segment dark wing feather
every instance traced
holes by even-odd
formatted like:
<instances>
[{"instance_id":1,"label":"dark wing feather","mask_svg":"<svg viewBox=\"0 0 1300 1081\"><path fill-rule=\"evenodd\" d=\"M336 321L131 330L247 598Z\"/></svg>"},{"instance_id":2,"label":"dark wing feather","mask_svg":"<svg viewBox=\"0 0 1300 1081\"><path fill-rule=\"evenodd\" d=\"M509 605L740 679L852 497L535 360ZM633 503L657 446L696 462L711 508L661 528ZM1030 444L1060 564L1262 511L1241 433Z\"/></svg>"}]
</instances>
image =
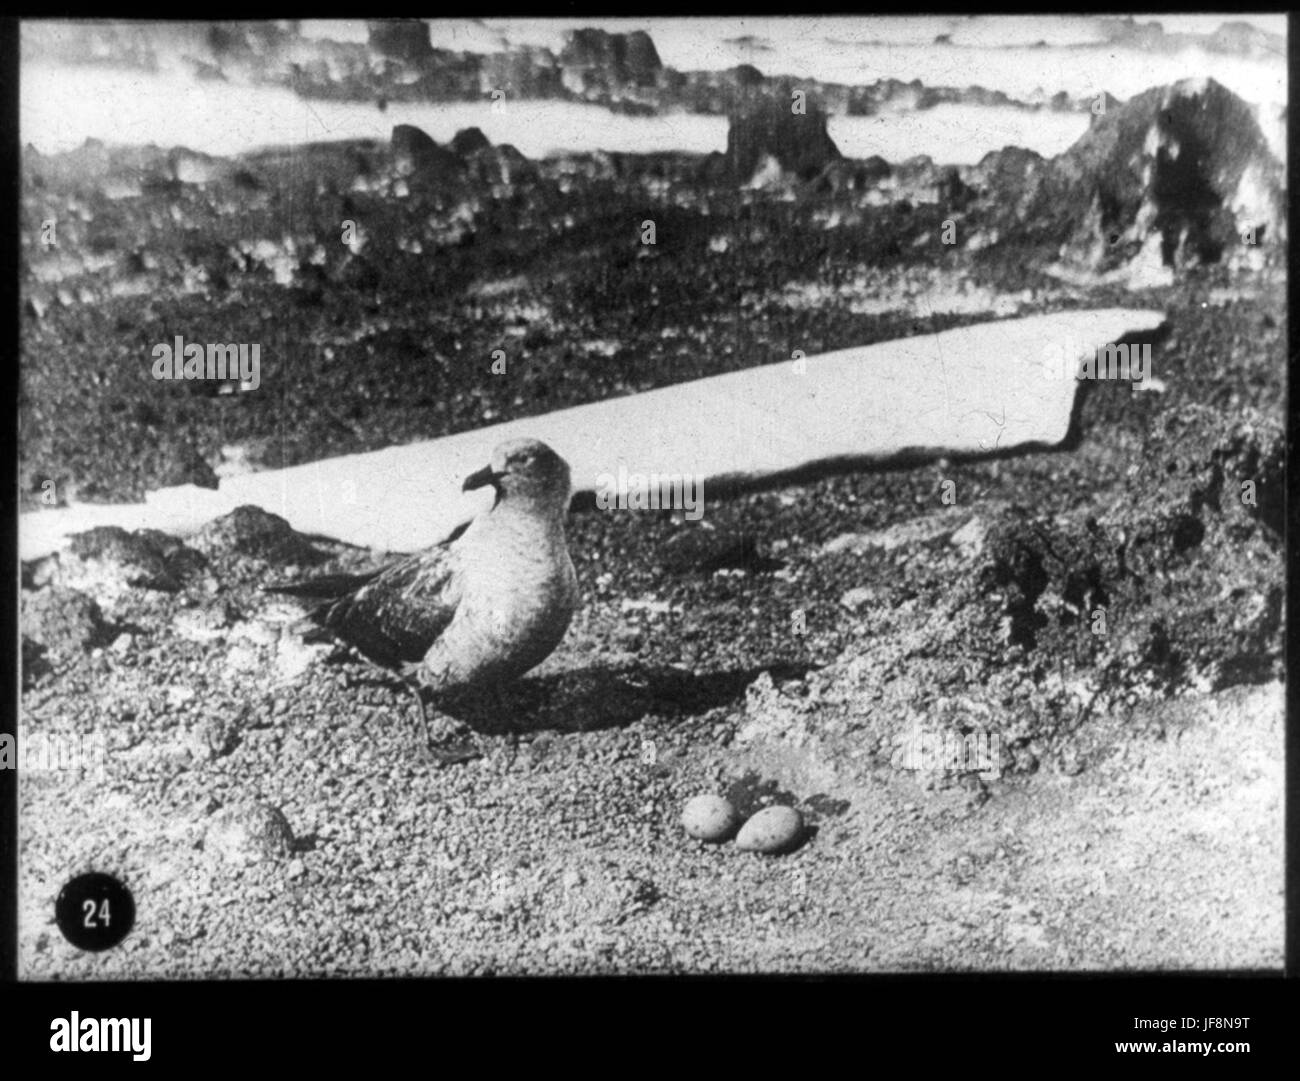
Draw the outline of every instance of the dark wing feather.
<instances>
[{"instance_id":1,"label":"dark wing feather","mask_svg":"<svg viewBox=\"0 0 1300 1081\"><path fill-rule=\"evenodd\" d=\"M336 600L344 595L356 591L382 573L382 569L360 574L338 574L317 576L301 582L264 587L263 592L276 593L307 598L327 599Z\"/></svg>"},{"instance_id":2,"label":"dark wing feather","mask_svg":"<svg viewBox=\"0 0 1300 1081\"><path fill-rule=\"evenodd\" d=\"M455 557L447 545L441 545L405 558L381 570L360 576L334 575L274 591L331 598L309 614L311 619L335 638L351 646L380 665L397 668L404 662L419 661L451 621L460 598L460 577L455 572ZM329 591L329 585L348 580L347 592Z\"/></svg>"}]
</instances>

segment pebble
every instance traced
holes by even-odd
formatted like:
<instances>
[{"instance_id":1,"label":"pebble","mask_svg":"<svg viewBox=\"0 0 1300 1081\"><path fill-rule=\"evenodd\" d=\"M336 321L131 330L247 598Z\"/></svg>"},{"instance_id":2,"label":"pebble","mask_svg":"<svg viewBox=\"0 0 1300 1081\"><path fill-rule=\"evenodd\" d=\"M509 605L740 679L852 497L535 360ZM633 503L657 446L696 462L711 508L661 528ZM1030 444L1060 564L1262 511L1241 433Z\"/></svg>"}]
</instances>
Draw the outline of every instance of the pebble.
<instances>
[{"instance_id":1,"label":"pebble","mask_svg":"<svg viewBox=\"0 0 1300 1081\"><path fill-rule=\"evenodd\" d=\"M852 611L856 611L872 602L875 597L875 591L867 587L856 587L845 592L840 599L840 605Z\"/></svg>"},{"instance_id":2,"label":"pebble","mask_svg":"<svg viewBox=\"0 0 1300 1081\"><path fill-rule=\"evenodd\" d=\"M696 839L710 843L719 843L728 839L734 834L739 823L739 815L731 802L722 796L707 794L697 796L688 801L682 813L681 822L687 833Z\"/></svg>"},{"instance_id":3,"label":"pebble","mask_svg":"<svg viewBox=\"0 0 1300 1081\"><path fill-rule=\"evenodd\" d=\"M289 855L294 842L292 830L280 809L265 803L251 802L225 808L218 812L206 833L206 846L229 862L241 865L280 858Z\"/></svg>"},{"instance_id":4,"label":"pebble","mask_svg":"<svg viewBox=\"0 0 1300 1081\"><path fill-rule=\"evenodd\" d=\"M215 760L230 754L241 742L240 725L228 716L216 715L206 719L198 727L195 738L196 748L201 758Z\"/></svg>"},{"instance_id":5,"label":"pebble","mask_svg":"<svg viewBox=\"0 0 1300 1081\"><path fill-rule=\"evenodd\" d=\"M775 805L759 811L745 823L736 839L736 846L745 851L774 854L787 850L795 845L803 834L803 820L798 811L784 805Z\"/></svg>"},{"instance_id":6,"label":"pebble","mask_svg":"<svg viewBox=\"0 0 1300 1081\"><path fill-rule=\"evenodd\" d=\"M974 517L964 525L953 533L949 539L949 543L959 549L962 555L968 558L973 558L981 554L984 548L987 531L987 527L980 518Z\"/></svg>"}]
</instances>

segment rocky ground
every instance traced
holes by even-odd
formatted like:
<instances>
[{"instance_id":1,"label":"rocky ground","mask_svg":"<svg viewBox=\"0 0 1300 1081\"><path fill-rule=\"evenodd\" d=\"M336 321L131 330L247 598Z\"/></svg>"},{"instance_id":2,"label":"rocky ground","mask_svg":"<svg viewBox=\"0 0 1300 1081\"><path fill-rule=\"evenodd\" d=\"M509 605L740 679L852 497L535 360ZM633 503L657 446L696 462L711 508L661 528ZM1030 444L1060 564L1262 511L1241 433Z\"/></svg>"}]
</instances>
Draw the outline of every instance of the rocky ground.
<instances>
[{"instance_id":1,"label":"rocky ground","mask_svg":"<svg viewBox=\"0 0 1300 1081\"><path fill-rule=\"evenodd\" d=\"M840 476L711 505L698 524L669 513L575 513L569 533L585 601L563 647L493 711L465 703L484 756L441 769L416 754L409 697L373 672L293 635L294 609L259 586L381 558L294 533L273 516L242 510L187 540L101 529L23 570L24 722L29 733L105 736L104 769L21 775L21 972L30 978L399 973L1279 967L1282 957L1283 396L1286 329L1284 175L1238 100L1213 82L1166 88L1108 107L1076 147L1056 160L1009 148L971 168L839 157L818 102L795 121L773 89L741 71L724 82L733 117L725 155L568 155L535 162L467 131L446 147L406 127L388 145L341 143L212 159L178 148L88 146L64 155L23 154L22 484L26 505L140 498L149 489L434 436L736 368L1016 314L1116 304L1168 312L1148 386L1084 385L1071 440L1059 451ZM677 820L685 800L705 790L727 793L746 811L774 801L799 807L810 827L797 851L771 858L689 840ZM117 873L136 893L138 928L117 950L82 955L52 924L52 897L75 872ZM150 349L180 332L190 341L262 342L261 388L152 380ZM915 730L996 736L998 774L900 769L899 740ZM643 43L581 40L627 83L648 54ZM508 377L490 374L495 349L511 358Z\"/></svg>"}]
</instances>

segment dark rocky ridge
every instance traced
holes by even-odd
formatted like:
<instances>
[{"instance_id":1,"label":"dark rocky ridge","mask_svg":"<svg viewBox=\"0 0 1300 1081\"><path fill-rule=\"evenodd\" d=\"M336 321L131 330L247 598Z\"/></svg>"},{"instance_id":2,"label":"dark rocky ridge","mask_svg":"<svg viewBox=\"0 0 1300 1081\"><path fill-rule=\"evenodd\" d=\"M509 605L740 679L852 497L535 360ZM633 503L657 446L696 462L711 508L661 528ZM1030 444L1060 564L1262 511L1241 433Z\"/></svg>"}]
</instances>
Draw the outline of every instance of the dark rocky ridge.
<instances>
[{"instance_id":1,"label":"dark rocky ridge","mask_svg":"<svg viewBox=\"0 0 1300 1081\"><path fill-rule=\"evenodd\" d=\"M314 292L343 275L366 281L388 272L375 252L405 236L405 255L484 241L516 229L515 248L548 231L531 223L530 214L568 216L562 208L574 184L612 185L628 197L627 218L644 219L640 175L672 179L675 209L699 225L735 214L736 187L749 185L765 158L779 163L778 175L758 178L795 198L787 213L809 221L823 219L877 236L887 249L898 252L947 220L954 223L958 248L993 275L1013 260L1048 270L1054 262L1100 279L1152 259L1172 272L1220 261L1279 266L1286 241L1283 176L1245 105L1217 82L1151 90L1107 112L1074 147L1051 162L1014 146L989 155L973 168L943 167L923 156L898 163L844 160L827 134L820 102L809 97L804 115L792 111L786 83L775 96L765 88L747 91L734 111L726 155L569 154L534 164L509 145L492 147L478 129L466 129L442 147L417 128L398 125L388 148L365 142L266 150L226 160L177 148L107 148L92 141L69 154L24 156L25 192L62 191L73 199L60 217L60 247L38 251L30 242L47 211L28 199L25 213L37 215L23 231L26 310L40 319L53 305L74 306L113 297L144 296L164 282L181 282L184 294L219 297L252 275ZM379 223L378 249L338 248L320 241L337 227L299 217L286 237L280 207L286 189L346 220L373 203L368 233ZM217 244L198 226L203 213L230 214L239 237ZM198 453L184 448L159 482L174 483L198 465ZM135 217L160 194L173 206L171 224ZM397 224L428 202L416 226ZM1242 240L1247 225L1255 228L1253 245Z\"/></svg>"},{"instance_id":2,"label":"dark rocky ridge","mask_svg":"<svg viewBox=\"0 0 1300 1081\"><path fill-rule=\"evenodd\" d=\"M56 32L31 23L23 29L24 62L111 63L154 71L177 65L206 78L288 87L305 98L363 101L475 101L503 93L508 97L584 101L623 111L654 113L680 111L718 115L730 114L746 91L757 88L780 89L789 76L770 77L748 63L722 72L682 72L663 66L651 37L641 30L625 34L589 28L573 31L559 56L544 47L524 46L486 55L433 48L422 20L373 20L369 44L302 38L294 21L247 23L132 24L130 32L108 23L61 23ZM1017 101L1003 92L979 87L929 87L916 80L881 79L853 86L800 77L796 83L829 114L872 115L884 108L925 109L955 103L1079 112L1093 108L1094 99L1058 93L1042 101Z\"/></svg>"}]
</instances>

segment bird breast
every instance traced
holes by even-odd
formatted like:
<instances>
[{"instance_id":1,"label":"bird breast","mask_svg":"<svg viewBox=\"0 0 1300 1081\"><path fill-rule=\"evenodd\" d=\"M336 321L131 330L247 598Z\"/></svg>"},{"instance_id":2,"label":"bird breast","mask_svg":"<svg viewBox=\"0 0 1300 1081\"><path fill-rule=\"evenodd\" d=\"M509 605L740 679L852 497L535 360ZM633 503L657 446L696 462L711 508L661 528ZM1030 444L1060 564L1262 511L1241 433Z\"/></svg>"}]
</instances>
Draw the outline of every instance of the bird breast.
<instances>
[{"instance_id":1,"label":"bird breast","mask_svg":"<svg viewBox=\"0 0 1300 1081\"><path fill-rule=\"evenodd\" d=\"M472 538L469 530L457 544L462 578L462 600L450 625L429 650L424 666L437 681L445 684L514 678L542 661L562 639L577 603L576 577L560 522L498 521Z\"/></svg>"}]
</instances>

